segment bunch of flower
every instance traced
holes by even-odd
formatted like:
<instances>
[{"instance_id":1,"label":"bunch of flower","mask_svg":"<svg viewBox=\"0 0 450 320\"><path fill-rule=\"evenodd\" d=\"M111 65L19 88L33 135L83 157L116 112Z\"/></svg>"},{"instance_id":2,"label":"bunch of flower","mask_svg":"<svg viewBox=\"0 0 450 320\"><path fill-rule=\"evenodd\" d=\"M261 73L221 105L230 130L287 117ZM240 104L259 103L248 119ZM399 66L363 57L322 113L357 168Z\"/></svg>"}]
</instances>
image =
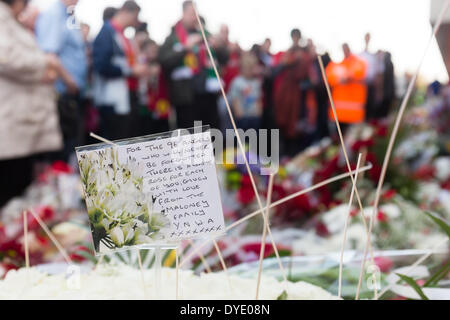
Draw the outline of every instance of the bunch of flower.
<instances>
[{"instance_id":1,"label":"bunch of flower","mask_svg":"<svg viewBox=\"0 0 450 320\"><path fill-rule=\"evenodd\" d=\"M8 271L12 269L19 269L25 265L24 236L23 219L23 215L19 215L14 219L5 224L0 223L0 279ZM46 261L52 248L53 248L49 240L32 214L27 212L28 232L28 242L30 262L31 265L42 263ZM45 206L33 207L35 214L39 216L42 221L48 225L53 224L55 220L55 213L52 208Z\"/></svg>"}]
</instances>

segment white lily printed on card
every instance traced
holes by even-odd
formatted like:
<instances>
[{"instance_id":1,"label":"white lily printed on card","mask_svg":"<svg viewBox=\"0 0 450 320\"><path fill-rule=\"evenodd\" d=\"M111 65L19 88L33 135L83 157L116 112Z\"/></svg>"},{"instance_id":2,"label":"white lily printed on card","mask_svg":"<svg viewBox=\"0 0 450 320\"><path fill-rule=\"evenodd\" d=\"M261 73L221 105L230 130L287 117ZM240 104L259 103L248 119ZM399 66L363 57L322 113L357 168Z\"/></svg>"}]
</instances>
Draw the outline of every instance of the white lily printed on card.
<instances>
[{"instance_id":1,"label":"white lily printed on card","mask_svg":"<svg viewBox=\"0 0 450 320\"><path fill-rule=\"evenodd\" d=\"M141 168L137 163L131 162L124 164L120 164L117 159L117 154L113 147L103 150L86 152L78 155L82 182L86 200L95 250L100 253L103 249L111 250L118 249L123 247L150 243L161 238L164 229L168 227L169 221L161 212L154 211L154 204L156 200L149 194L143 193Z\"/></svg>"}]
</instances>

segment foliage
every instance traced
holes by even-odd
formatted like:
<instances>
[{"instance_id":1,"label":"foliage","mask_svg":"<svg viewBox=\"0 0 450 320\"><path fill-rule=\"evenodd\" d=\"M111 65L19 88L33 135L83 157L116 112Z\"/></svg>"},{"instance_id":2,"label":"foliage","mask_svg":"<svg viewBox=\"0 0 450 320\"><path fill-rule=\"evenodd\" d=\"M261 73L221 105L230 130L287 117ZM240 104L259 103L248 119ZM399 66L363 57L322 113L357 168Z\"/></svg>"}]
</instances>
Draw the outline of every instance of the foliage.
<instances>
[{"instance_id":1,"label":"foliage","mask_svg":"<svg viewBox=\"0 0 450 320\"><path fill-rule=\"evenodd\" d=\"M448 261L440 268L433 274L428 278L424 285L421 287L414 279L405 275L397 274L400 277L401 280L407 283L409 286L413 288L415 291L423 300L428 300L428 297L423 293L422 287L437 287L439 283L439 281L444 278L447 277L450 271L450 261ZM450 226L449 223L445 221L445 220L433 214L428 212L425 212L426 215L432 219L447 235L449 237L450 240Z\"/></svg>"}]
</instances>

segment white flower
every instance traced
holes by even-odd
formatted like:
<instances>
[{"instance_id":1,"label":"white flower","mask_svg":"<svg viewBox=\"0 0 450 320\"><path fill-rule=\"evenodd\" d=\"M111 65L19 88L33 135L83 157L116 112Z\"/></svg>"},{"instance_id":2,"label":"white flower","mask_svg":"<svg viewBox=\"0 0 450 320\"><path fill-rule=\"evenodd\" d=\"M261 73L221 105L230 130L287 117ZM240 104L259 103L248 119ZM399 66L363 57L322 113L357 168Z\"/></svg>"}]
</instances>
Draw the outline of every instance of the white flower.
<instances>
[{"instance_id":1,"label":"white flower","mask_svg":"<svg viewBox=\"0 0 450 320\"><path fill-rule=\"evenodd\" d=\"M419 188L418 193L417 195L420 200L424 201L428 201L430 202L434 200L439 193L441 189L439 185L439 184L432 182L423 182L419 184Z\"/></svg>"},{"instance_id":2,"label":"white flower","mask_svg":"<svg viewBox=\"0 0 450 320\"><path fill-rule=\"evenodd\" d=\"M153 242L153 240L149 237L145 235L141 234L139 236L138 234L137 241L135 241L139 244L144 244Z\"/></svg>"},{"instance_id":3,"label":"white flower","mask_svg":"<svg viewBox=\"0 0 450 320\"><path fill-rule=\"evenodd\" d=\"M148 226L141 221L137 219L135 219L123 226L122 225L122 230L124 234L125 239L125 243L126 243L132 240L136 235L137 234L146 234L148 229Z\"/></svg>"},{"instance_id":4,"label":"white flower","mask_svg":"<svg viewBox=\"0 0 450 320\"><path fill-rule=\"evenodd\" d=\"M446 217L448 218L446 219L450 218L450 192L447 190L441 190L438 195L438 197L437 197L440 202L441 206L445 209L442 210L447 213Z\"/></svg>"},{"instance_id":5,"label":"white flower","mask_svg":"<svg viewBox=\"0 0 450 320\"><path fill-rule=\"evenodd\" d=\"M392 204L387 204L380 207L380 210L384 212L390 219L394 219L400 217L401 213L400 209L396 205Z\"/></svg>"},{"instance_id":6,"label":"white flower","mask_svg":"<svg viewBox=\"0 0 450 320\"><path fill-rule=\"evenodd\" d=\"M366 230L362 223L357 223L352 225L351 224L348 228L347 235L347 247L350 247L350 245L355 245L354 249L360 250L364 249L364 248L366 241L365 242L367 235ZM341 239L341 243L343 238L343 233L338 235L338 239Z\"/></svg>"},{"instance_id":7,"label":"white flower","mask_svg":"<svg viewBox=\"0 0 450 320\"><path fill-rule=\"evenodd\" d=\"M102 218L101 224L105 229L106 230L110 229L109 228L110 223L111 223L108 219L104 218L103 220Z\"/></svg>"},{"instance_id":8,"label":"white flower","mask_svg":"<svg viewBox=\"0 0 450 320\"><path fill-rule=\"evenodd\" d=\"M67 246L71 244L80 242L85 239L89 232L87 229L80 226L74 223L68 222L64 222L59 224L52 228L52 231L54 234L62 244Z\"/></svg>"},{"instance_id":9,"label":"white flower","mask_svg":"<svg viewBox=\"0 0 450 320\"><path fill-rule=\"evenodd\" d=\"M228 276L222 272L205 274L198 276L194 275L192 271L180 270L178 278L175 269L163 268L161 272L161 277L164 284L157 293L155 290L156 286L152 270L143 270L146 290L138 290L129 283L140 283L142 275L140 271L128 266L114 266L100 265L96 270L81 274L81 290L73 290L69 289L64 274L54 275L48 275L33 268L26 268L15 271L10 271L4 280L0 280L0 300L5 299L59 299L63 300L80 299L92 300L97 299L175 299L177 279L180 287L180 299L195 300L215 299L226 300L234 300L251 299L256 289L256 283L253 279L232 275ZM326 291L316 286L304 282L290 283L282 283L271 277L263 276L261 280L260 297L265 300L276 299L285 289L289 299L337 299Z\"/></svg>"},{"instance_id":10,"label":"white flower","mask_svg":"<svg viewBox=\"0 0 450 320\"><path fill-rule=\"evenodd\" d=\"M368 126L363 126L363 128L361 134L361 139L365 140L369 139L373 136L374 132L374 129L372 127Z\"/></svg>"},{"instance_id":11,"label":"white flower","mask_svg":"<svg viewBox=\"0 0 450 320\"><path fill-rule=\"evenodd\" d=\"M450 157L440 157L435 160L434 163L436 177L441 181L445 181L450 178Z\"/></svg>"},{"instance_id":12,"label":"white flower","mask_svg":"<svg viewBox=\"0 0 450 320\"><path fill-rule=\"evenodd\" d=\"M329 211L323 215L323 221L326 225L328 230L332 233L335 233L343 229L346 220L348 216L348 205L344 204L337 206Z\"/></svg>"},{"instance_id":13,"label":"white flower","mask_svg":"<svg viewBox=\"0 0 450 320\"><path fill-rule=\"evenodd\" d=\"M110 235L112 240L117 247L119 247L123 246L124 242L124 234L121 228L119 227L115 227L110 231Z\"/></svg>"}]
</instances>

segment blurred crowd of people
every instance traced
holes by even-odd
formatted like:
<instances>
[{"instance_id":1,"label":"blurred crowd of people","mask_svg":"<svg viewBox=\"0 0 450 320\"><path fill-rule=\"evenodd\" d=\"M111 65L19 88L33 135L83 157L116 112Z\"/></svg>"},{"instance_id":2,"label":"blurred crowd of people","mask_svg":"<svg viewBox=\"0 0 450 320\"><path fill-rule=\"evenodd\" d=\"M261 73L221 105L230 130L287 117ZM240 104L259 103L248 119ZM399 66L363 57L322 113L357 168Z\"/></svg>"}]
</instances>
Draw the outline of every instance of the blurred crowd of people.
<instances>
[{"instance_id":1,"label":"blurred crowd of people","mask_svg":"<svg viewBox=\"0 0 450 320\"><path fill-rule=\"evenodd\" d=\"M0 206L13 195L20 193L31 181L33 165L37 160L69 160L76 146L94 142L89 136L89 132L95 132L107 139L114 140L163 132L178 128L194 127L194 121L224 130L231 127L230 118L220 89L223 83L237 126L243 129L280 129L282 155L292 156L317 141L329 135L334 115L331 111L315 45L311 39L303 39L300 29L292 29L290 36L293 44L284 51L272 54L270 38L246 51L229 40L229 29L223 24L217 34L205 32L221 77L221 82L217 79L205 44L202 37L192 1L185 1L182 6L182 15L162 45L151 39L147 23L138 20L141 9L135 1L127 0L120 8L107 7L103 14L104 25L92 42L89 36L90 28L87 24L79 23L72 14L79 0L58 0L47 10L40 12L25 0L0 0L0 114L2 121L0 128L0 173L2 177ZM390 53L382 51L374 52L369 51L370 33L365 36L366 49L360 54L353 53L347 43L342 46L345 58L340 62L333 62L327 52L321 56L331 88L339 121L344 126L386 116L395 97L394 70ZM134 28L134 36L130 38L125 35L128 28ZM206 20L200 16L203 26L208 30Z\"/></svg>"}]
</instances>

